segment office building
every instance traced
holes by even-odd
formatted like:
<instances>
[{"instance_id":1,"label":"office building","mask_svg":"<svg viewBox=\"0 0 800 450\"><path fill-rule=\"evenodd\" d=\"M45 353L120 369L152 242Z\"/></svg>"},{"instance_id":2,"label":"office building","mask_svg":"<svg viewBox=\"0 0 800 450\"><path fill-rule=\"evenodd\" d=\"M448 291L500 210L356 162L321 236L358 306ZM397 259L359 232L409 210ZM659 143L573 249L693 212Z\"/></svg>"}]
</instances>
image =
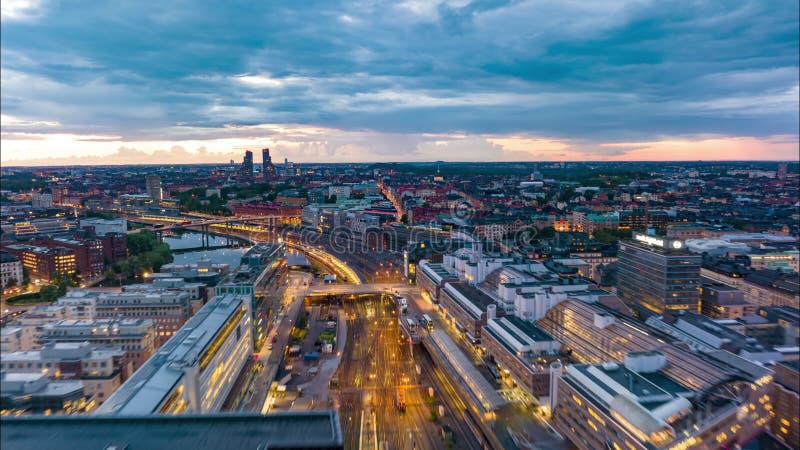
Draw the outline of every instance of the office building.
<instances>
[{"instance_id":1,"label":"office building","mask_svg":"<svg viewBox=\"0 0 800 450\"><path fill-rule=\"evenodd\" d=\"M20 414L62 414L85 413L90 412L96 404L93 400L85 396L83 383L79 380L52 380L46 374L38 373L12 373L2 372L0 376L0 416L16 416ZM14 447L13 443L7 446Z\"/></svg>"},{"instance_id":2,"label":"office building","mask_svg":"<svg viewBox=\"0 0 800 450\"><path fill-rule=\"evenodd\" d=\"M800 362L794 361L779 362L773 366L774 374L773 396L774 416L770 426L771 431L790 448L800 448Z\"/></svg>"},{"instance_id":3,"label":"office building","mask_svg":"<svg viewBox=\"0 0 800 450\"><path fill-rule=\"evenodd\" d=\"M643 234L634 234L634 240L621 242L619 246L617 277L617 294L630 306L641 315L661 314L665 311L684 309L695 311L700 311L699 297L701 256L692 254L683 249L683 242L675 240L670 240Z\"/></svg>"},{"instance_id":4,"label":"office building","mask_svg":"<svg viewBox=\"0 0 800 450\"><path fill-rule=\"evenodd\" d=\"M584 232L593 235L596 231L606 229L615 230L619 228L620 222L619 213L615 212L603 213L597 213L582 211L573 211L572 218L572 230L578 232Z\"/></svg>"},{"instance_id":5,"label":"office building","mask_svg":"<svg viewBox=\"0 0 800 450\"><path fill-rule=\"evenodd\" d=\"M87 342L57 342L44 345L41 349L3 353L0 359L0 370L6 373L35 373L44 374L53 379L70 379L79 380L83 383L84 393L88 396L96 396L97 403L102 403L129 377L133 370L126 358L126 352L116 347L95 346Z\"/></svg>"},{"instance_id":6,"label":"office building","mask_svg":"<svg viewBox=\"0 0 800 450\"><path fill-rule=\"evenodd\" d=\"M744 298L744 293L739 289L705 278L701 278L702 283L700 289L700 296L701 312L709 317L721 319L734 319L754 314L757 306L748 302Z\"/></svg>"},{"instance_id":7,"label":"office building","mask_svg":"<svg viewBox=\"0 0 800 450\"><path fill-rule=\"evenodd\" d=\"M0 417L0 426L4 430L0 435L0 447L22 450L103 449L161 449L224 450L257 449L286 450L294 449L343 450L344 446L341 426L336 411L308 411L279 413L266 415L254 414L190 414L177 416L151 415L134 417L85 415L62 416Z\"/></svg>"},{"instance_id":8,"label":"office building","mask_svg":"<svg viewBox=\"0 0 800 450\"><path fill-rule=\"evenodd\" d=\"M800 251L796 248L785 248L787 249L765 250L753 250L747 253L750 263L751 270L776 270L788 273L795 272L800 272Z\"/></svg>"},{"instance_id":9,"label":"office building","mask_svg":"<svg viewBox=\"0 0 800 450\"><path fill-rule=\"evenodd\" d=\"M352 190L352 187L349 185L333 185L328 187L328 195L336 197L337 203L342 201L350 198Z\"/></svg>"},{"instance_id":10,"label":"office building","mask_svg":"<svg viewBox=\"0 0 800 450\"><path fill-rule=\"evenodd\" d=\"M777 307L760 307L757 312L759 316L764 318L770 322L779 326L784 337L784 345L796 346L800 346L800 311L797 307L783 306Z\"/></svg>"},{"instance_id":11,"label":"office building","mask_svg":"<svg viewBox=\"0 0 800 450\"><path fill-rule=\"evenodd\" d=\"M3 221L1 227L4 234L13 235L19 240L30 239L43 236L64 235L68 234L73 228L74 223L68 221L60 218L55 219L38 219L12 222L8 221Z\"/></svg>"},{"instance_id":12,"label":"office building","mask_svg":"<svg viewBox=\"0 0 800 450\"><path fill-rule=\"evenodd\" d=\"M99 237L102 242L104 259L112 263L115 262L120 261L127 258L127 234L124 232L109 232Z\"/></svg>"},{"instance_id":13,"label":"office building","mask_svg":"<svg viewBox=\"0 0 800 450\"><path fill-rule=\"evenodd\" d=\"M191 296L184 292L168 292L137 292L101 293L95 297L95 318L101 318L114 319L120 317L132 319L150 319L155 325L155 346L159 347L174 335L192 315Z\"/></svg>"},{"instance_id":14,"label":"office building","mask_svg":"<svg viewBox=\"0 0 800 450\"><path fill-rule=\"evenodd\" d=\"M669 217L666 211L660 210L634 209L619 212L618 229L644 232L649 229L653 229L661 234L666 234L667 228L669 221Z\"/></svg>"},{"instance_id":15,"label":"office building","mask_svg":"<svg viewBox=\"0 0 800 450\"><path fill-rule=\"evenodd\" d=\"M262 151L262 176L266 177L275 175L275 168L272 162L269 148L263 148Z\"/></svg>"},{"instance_id":16,"label":"office building","mask_svg":"<svg viewBox=\"0 0 800 450\"><path fill-rule=\"evenodd\" d=\"M74 250L63 246L50 247L46 247L18 244L5 247L5 250L20 259L24 268L26 268L32 281L39 280L42 282L49 282L52 278L58 274L72 275L77 271L76 254Z\"/></svg>"},{"instance_id":17,"label":"office building","mask_svg":"<svg viewBox=\"0 0 800 450\"><path fill-rule=\"evenodd\" d=\"M126 359L132 363L133 370L137 370L155 352L155 328L152 320L142 319L97 319L93 320L64 320L45 324L37 341L42 345L60 342L86 342L100 346L115 346L126 352Z\"/></svg>"},{"instance_id":18,"label":"office building","mask_svg":"<svg viewBox=\"0 0 800 450\"><path fill-rule=\"evenodd\" d=\"M761 306L783 306L796 307L800 302L800 280L797 273L786 273L775 270L758 270L748 273L739 287L744 293L746 301Z\"/></svg>"},{"instance_id":19,"label":"office building","mask_svg":"<svg viewBox=\"0 0 800 450\"><path fill-rule=\"evenodd\" d=\"M72 239L65 237L58 237L51 240L38 241L39 245L52 248L63 247L70 249L75 253L75 259L76 269L85 280L103 275L105 268L105 259L103 245L103 240L96 238L89 238L81 240Z\"/></svg>"},{"instance_id":20,"label":"office building","mask_svg":"<svg viewBox=\"0 0 800 450\"><path fill-rule=\"evenodd\" d=\"M309 204L319 204L324 203L327 193L326 189L317 187L318 188L312 188L308 190L307 196Z\"/></svg>"},{"instance_id":21,"label":"office building","mask_svg":"<svg viewBox=\"0 0 800 450\"><path fill-rule=\"evenodd\" d=\"M36 342L36 327L26 326L21 326L7 325L0 328L0 352L7 353L24 350L34 349L38 345Z\"/></svg>"},{"instance_id":22,"label":"office building","mask_svg":"<svg viewBox=\"0 0 800 450\"><path fill-rule=\"evenodd\" d=\"M62 308L66 311L66 315L69 320L93 320L97 317L96 308L96 297L100 294L93 294L83 289L74 289L69 291L66 295L61 297L55 302L53 306L57 306Z\"/></svg>"},{"instance_id":23,"label":"office building","mask_svg":"<svg viewBox=\"0 0 800 450\"><path fill-rule=\"evenodd\" d=\"M0 289L3 289L12 285L18 286L22 284L23 278L23 268L21 260L16 256L6 252L0 252Z\"/></svg>"},{"instance_id":24,"label":"office building","mask_svg":"<svg viewBox=\"0 0 800 450\"><path fill-rule=\"evenodd\" d=\"M241 265L234 271L226 275L215 288L216 294L226 294L247 295L252 301L250 309L252 315L253 337L256 343L260 343L265 337L270 313L269 304L266 300L266 295L275 294L288 271L286 260L286 244L268 243L254 245L241 259ZM256 295L257 290L268 294Z\"/></svg>"},{"instance_id":25,"label":"office building","mask_svg":"<svg viewBox=\"0 0 800 450\"><path fill-rule=\"evenodd\" d=\"M56 304L51 305L37 305L29 309L22 314L16 317L10 324L17 326L24 326L41 327L45 324L53 321L70 319L68 307Z\"/></svg>"},{"instance_id":26,"label":"office building","mask_svg":"<svg viewBox=\"0 0 800 450\"><path fill-rule=\"evenodd\" d=\"M147 175L146 178L146 192L149 197L153 199L153 201L157 203L163 201L163 191L161 183L161 177L156 175Z\"/></svg>"},{"instance_id":27,"label":"office building","mask_svg":"<svg viewBox=\"0 0 800 450\"><path fill-rule=\"evenodd\" d=\"M246 177L252 177L254 172L253 155L252 151L246 150L243 161L239 169L239 175Z\"/></svg>"},{"instance_id":28,"label":"office building","mask_svg":"<svg viewBox=\"0 0 800 450\"><path fill-rule=\"evenodd\" d=\"M49 193L37 193L39 192L31 194L31 204L33 209L41 209L52 208L53 204L53 195Z\"/></svg>"},{"instance_id":29,"label":"office building","mask_svg":"<svg viewBox=\"0 0 800 450\"><path fill-rule=\"evenodd\" d=\"M140 415L155 414L205 413L218 412L233 386L242 368L253 353L253 342L251 334L250 300L249 296L228 294L214 297L194 316L110 398L97 410L96 414Z\"/></svg>"}]
</instances>

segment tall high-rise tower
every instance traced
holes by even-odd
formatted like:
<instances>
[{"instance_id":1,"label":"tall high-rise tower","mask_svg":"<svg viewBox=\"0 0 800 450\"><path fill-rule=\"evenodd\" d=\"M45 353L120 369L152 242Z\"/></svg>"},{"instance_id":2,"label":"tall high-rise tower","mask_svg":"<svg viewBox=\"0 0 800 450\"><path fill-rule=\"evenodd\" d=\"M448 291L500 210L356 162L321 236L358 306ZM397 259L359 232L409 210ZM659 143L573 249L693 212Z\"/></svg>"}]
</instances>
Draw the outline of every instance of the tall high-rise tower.
<instances>
[{"instance_id":1,"label":"tall high-rise tower","mask_svg":"<svg viewBox=\"0 0 800 450\"><path fill-rule=\"evenodd\" d=\"M263 148L262 151L262 176L271 176L275 174L275 169L273 164L271 160L270 152L269 148Z\"/></svg>"},{"instance_id":2,"label":"tall high-rise tower","mask_svg":"<svg viewBox=\"0 0 800 450\"><path fill-rule=\"evenodd\" d=\"M160 203L163 199L163 192L161 184L161 177L156 175L147 175L146 178L146 193L155 201Z\"/></svg>"},{"instance_id":3,"label":"tall high-rise tower","mask_svg":"<svg viewBox=\"0 0 800 450\"><path fill-rule=\"evenodd\" d=\"M245 153L244 159L240 171L241 175L246 176L253 176L253 154L251 151L247 150Z\"/></svg>"},{"instance_id":4,"label":"tall high-rise tower","mask_svg":"<svg viewBox=\"0 0 800 450\"><path fill-rule=\"evenodd\" d=\"M619 247L617 274L617 294L636 311L646 316L663 313L668 310L688 310L699 313L699 297L701 256L686 251L682 241L635 233L633 240L620 242Z\"/></svg>"}]
</instances>

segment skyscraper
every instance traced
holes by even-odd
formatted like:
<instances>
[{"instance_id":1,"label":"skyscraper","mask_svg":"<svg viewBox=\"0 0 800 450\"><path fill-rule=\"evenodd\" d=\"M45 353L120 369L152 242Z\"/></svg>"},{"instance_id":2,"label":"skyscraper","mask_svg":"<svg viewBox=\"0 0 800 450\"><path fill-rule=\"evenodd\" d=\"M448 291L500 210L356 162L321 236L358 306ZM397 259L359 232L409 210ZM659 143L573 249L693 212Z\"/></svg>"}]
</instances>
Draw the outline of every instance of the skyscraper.
<instances>
[{"instance_id":1,"label":"skyscraper","mask_svg":"<svg viewBox=\"0 0 800 450\"><path fill-rule=\"evenodd\" d=\"M624 241L619 244L619 254L617 274L617 291L619 296L638 312L646 315L653 314L661 314L666 310L679 310L686 309L699 313L699 297L701 257L684 250L682 241L636 233L632 241Z\"/></svg>"},{"instance_id":2,"label":"skyscraper","mask_svg":"<svg viewBox=\"0 0 800 450\"><path fill-rule=\"evenodd\" d=\"M240 174L243 176L248 176L252 177L254 172L253 171L253 154L251 151L247 150L245 153L244 159L241 167L240 168Z\"/></svg>"},{"instance_id":3,"label":"skyscraper","mask_svg":"<svg viewBox=\"0 0 800 450\"><path fill-rule=\"evenodd\" d=\"M146 178L146 192L154 201L159 202L163 200L163 192L161 184L161 180L160 176L154 175L147 175Z\"/></svg>"},{"instance_id":4,"label":"skyscraper","mask_svg":"<svg viewBox=\"0 0 800 450\"><path fill-rule=\"evenodd\" d=\"M275 169L271 159L269 148L263 148L262 151L262 175L266 177L267 176L271 176L275 174Z\"/></svg>"}]
</instances>

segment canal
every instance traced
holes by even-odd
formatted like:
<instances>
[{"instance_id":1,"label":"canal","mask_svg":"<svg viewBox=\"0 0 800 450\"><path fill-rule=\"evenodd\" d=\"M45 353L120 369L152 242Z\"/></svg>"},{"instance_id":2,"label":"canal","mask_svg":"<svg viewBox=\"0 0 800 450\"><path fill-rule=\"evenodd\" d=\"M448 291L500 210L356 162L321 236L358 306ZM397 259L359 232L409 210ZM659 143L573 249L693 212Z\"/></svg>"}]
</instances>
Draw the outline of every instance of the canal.
<instances>
[{"instance_id":1,"label":"canal","mask_svg":"<svg viewBox=\"0 0 800 450\"><path fill-rule=\"evenodd\" d=\"M240 264L241 258L249 249L249 247L242 247L238 248L229 248L210 250L201 250L174 254L174 263L179 264L192 264L196 263L201 259L209 259L212 263L223 264L228 264L231 269L235 268ZM168 244L170 248L174 250L190 248L194 248L202 246L202 233L187 232L180 235L172 235L164 237L164 242ZM209 246L220 246L226 244L226 238L217 236L209 236Z\"/></svg>"}]
</instances>

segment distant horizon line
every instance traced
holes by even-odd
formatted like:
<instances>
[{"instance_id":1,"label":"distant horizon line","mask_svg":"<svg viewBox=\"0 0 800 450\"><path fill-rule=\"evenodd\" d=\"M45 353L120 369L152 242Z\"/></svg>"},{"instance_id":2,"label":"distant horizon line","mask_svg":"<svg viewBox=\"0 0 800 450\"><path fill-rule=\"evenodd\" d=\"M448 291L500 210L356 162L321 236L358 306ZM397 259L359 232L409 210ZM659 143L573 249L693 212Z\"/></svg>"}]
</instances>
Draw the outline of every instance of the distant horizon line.
<instances>
[{"instance_id":1,"label":"distant horizon line","mask_svg":"<svg viewBox=\"0 0 800 450\"><path fill-rule=\"evenodd\" d=\"M651 163L782 163L795 163L800 164L800 160L766 159L733 159L729 160L721 159L718 160L601 160L569 161L547 160L535 161L531 160L509 161L454 160L449 161L441 160L394 161L353 161L331 162L289 162L294 164L313 165L333 165L356 164L364 165L383 164L532 164L537 163L556 164L560 163L579 164L599 163L606 164ZM231 165L230 162L201 163L128 163L116 164L112 163L100 164L60 164L10 165L0 161L0 169L35 168L78 167L124 167L128 166L137 167L168 166L208 166ZM263 164L255 161L253 166L257 168ZM284 162L273 162L273 165L284 165ZM237 161L233 165L241 165L242 161Z\"/></svg>"}]
</instances>

